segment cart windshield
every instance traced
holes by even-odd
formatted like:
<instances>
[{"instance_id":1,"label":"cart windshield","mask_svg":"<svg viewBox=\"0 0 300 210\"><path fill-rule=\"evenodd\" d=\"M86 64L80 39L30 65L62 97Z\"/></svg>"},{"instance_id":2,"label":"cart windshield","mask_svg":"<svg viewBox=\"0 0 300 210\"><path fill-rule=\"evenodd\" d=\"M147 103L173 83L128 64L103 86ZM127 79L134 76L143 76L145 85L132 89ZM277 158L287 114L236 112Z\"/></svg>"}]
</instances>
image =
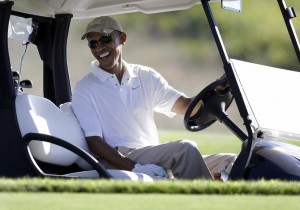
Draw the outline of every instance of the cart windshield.
<instances>
[{"instance_id":1,"label":"cart windshield","mask_svg":"<svg viewBox=\"0 0 300 210\"><path fill-rule=\"evenodd\" d=\"M299 91L300 76L300 72L291 71L283 69L275 68L231 59L233 65L237 80L249 113L252 121L254 131L261 130L268 136L285 138L297 140L300 140L300 126L299 122L300 118L300 95L296 92Z\"/></svg>"}]
</instances>

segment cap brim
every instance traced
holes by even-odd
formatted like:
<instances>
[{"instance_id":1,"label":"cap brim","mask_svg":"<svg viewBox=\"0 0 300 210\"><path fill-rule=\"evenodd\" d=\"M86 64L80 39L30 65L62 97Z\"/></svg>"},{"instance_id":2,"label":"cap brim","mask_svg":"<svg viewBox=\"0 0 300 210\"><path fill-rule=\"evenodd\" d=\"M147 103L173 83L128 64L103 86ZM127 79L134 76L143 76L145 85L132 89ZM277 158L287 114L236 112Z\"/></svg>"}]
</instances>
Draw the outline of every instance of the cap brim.
<instances>
[{"instance_id":1,"label":"cap brim","mask_svg":"<svg viewBox=\"0 0 300 210\"><path fill-rule=\"evenodd\" d=\"M91 30L86 32L81 38L81 40L87 39L86 38L88 33L94 32L104 34L109 34L115 30L111 29L97 29L95 30Z\"/></svg>"},{"instance_id":2,"label":"cap brim","mask_svg":"<svg viewBox=\"0 0 300 210\"><path fill-rule=\"evenodd\" d=\"M86 37L87 33L85 33L81 38L81 40L84 40Z\"/></svg>"}]
</instances>

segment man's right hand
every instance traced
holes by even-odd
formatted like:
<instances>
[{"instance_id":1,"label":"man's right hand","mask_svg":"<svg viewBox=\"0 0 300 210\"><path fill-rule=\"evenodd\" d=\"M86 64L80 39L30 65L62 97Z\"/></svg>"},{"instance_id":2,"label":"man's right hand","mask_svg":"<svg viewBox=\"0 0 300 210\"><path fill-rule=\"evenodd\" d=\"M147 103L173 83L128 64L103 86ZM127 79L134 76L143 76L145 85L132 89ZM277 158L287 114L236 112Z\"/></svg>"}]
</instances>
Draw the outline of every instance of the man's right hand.
<instances>
[{"instance_id":1,"label":"man's right hand","mask_svg":"<svg viewBox=\"0 0 300 210\"><path fill-rule=\"evenodd\" d=\"M132 172L139 173L143 173L148 175L152 177L155 176L165 177L168 178L168 174L166 170L162 167L154 164L146 164L142 165L138 163L137 163L133 169Z\"/></svg>"}]
</instances>

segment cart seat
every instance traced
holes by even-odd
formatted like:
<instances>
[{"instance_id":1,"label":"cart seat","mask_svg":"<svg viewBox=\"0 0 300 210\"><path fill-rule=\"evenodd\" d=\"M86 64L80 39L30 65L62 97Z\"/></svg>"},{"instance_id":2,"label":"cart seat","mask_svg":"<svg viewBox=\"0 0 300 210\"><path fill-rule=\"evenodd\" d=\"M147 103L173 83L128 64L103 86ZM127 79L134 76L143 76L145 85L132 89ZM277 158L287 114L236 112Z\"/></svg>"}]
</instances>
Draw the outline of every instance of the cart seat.
<instances>
[{"instance_id":1,"label":"cart seat","mask_svg":"<svg viewBox=\"0 0 300 210\"><path fill-rule=\"evenodd\" d=\"M65 141L91 154L82 131L72 110L70 102L63 104L60 109L48 99L38 96L26 93L19 93L16 98L16 114L21 134L23 138L27 134L43 134L55 137ZM30 156L35 159L42 162L59 166L69 166L75 163L83 170L70 174L66 174L66 176L95 178L100 176L95 170L91 170L92 168L88 163L76 154L67 149L49 142L42 141L37 139L29 142L29 148ZM150 181L154 180L150 176L143 174L120 170L107 170L108 174L110 174L112 178L121 179L146 181ZM98 162L99 166L103 164Z\"/></svg>"}]
</instances>

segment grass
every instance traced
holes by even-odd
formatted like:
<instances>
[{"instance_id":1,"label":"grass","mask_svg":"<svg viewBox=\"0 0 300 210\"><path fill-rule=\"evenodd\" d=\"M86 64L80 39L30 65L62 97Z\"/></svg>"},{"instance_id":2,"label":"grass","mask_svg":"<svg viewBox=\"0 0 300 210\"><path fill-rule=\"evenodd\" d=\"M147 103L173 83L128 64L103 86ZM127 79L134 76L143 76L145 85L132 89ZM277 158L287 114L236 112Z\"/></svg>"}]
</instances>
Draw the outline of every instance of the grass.
<instances>
[{"instance_id":1,"label":"grass","mask_svg":"<svg viewBox=\"0 0 300 210\"><path fill-rule=\"evenodd\" d=\"M239 194L256 195L300 195L300 182L286 182L274 180L268 181L263 180L257 181L233 181L223 182L203 180L185 181L157 181L152 183L130 182L115 180L77 179L32 178L11 179L2 178L0 181L0 192L17 192L21 193L28 192L36 193L37 192L59 193L63 192L66 193L92 193L105 194L114 193L137 194L186 194L190 195L195 194L203 195L204 194L235 195Z\"/></svg>"},{"instance_id":2,"label":"grass","mask_svg":"<svg viewBox=\"0 0 300 210\"><path fill-rule=\"evenodd\" d=\"M214 209L221 210L238 210L242 209L247 210L251 210L255 209L260 210L292 210L300 208L299 196L248 196L244 195L236 196L200 195L163 195L153 194L147 195L141 194L137 195L123 194L88 194L84 193L76 194L65 193L61 194L45 193L30 193L24 194L12 193L10 194L0 194L0 210L51 210L57 210L68 209L77 210L85 209L90 210L90 209L113 210L117 209L128 210L164 210L168 209L179 210L200 210L198 209L210 210Z\"/></svg>"},{"instance_id":3,"label":"grass","mask_svg":"<svg viewBox=\"0 0 300 210\"><path fill-rule=\"evenodd\" d=\"M237 210L241 209L248 210L256 209L269 210L292 210L300 208L299 196L300 194L300 182L295 182L265 181L247 182L243 181L231 182L220 182L199 180L193 181L157 182L151 183L128 182L112 180L93 180L36 178L8 179L0 179L0 210L53 210L70 209L74 210L89 209L95 209L142 210L163 210L167 209L180 210L184 209L189 210L198 209L213 210Z\"/></svg>"},{"instance_id":4,"label":"grass","mask_svg":"<svg viewBox=\"0 0 300 210\"><path fill-rule=\"evenodd\" d=\"M202 154L225 153L234 153L239 154L241 147L241 141L236 137L232 134L227 133L221 134L223 133L213 133L204 131L198 132L191 132L184 130L178 130L174 131L166 130L160 130L159 135L161 142L166 142L174 140L185 139L192 140L196 142ZM281 140L287 143L296 145L300 147L300 141L288 140Z\"/></svg>"},{"instance_id":5,"label":"grass","mask_svg":"<svg viewBox=\"0 0 300 210\"><path fill-rule=\"evenodd\" d=\"M209 133L204 131L198 132L191 132L183 130L169 131L171 130L159 130L159 135L161 143L162 142L166 142L174 140L185 139L193 140L197 143L198 147L202 154L225 153L239 153L241 148L241 142L239 139L232 135L225 133L227 134L217 133Z\"/></svg>"}]
</instances>

